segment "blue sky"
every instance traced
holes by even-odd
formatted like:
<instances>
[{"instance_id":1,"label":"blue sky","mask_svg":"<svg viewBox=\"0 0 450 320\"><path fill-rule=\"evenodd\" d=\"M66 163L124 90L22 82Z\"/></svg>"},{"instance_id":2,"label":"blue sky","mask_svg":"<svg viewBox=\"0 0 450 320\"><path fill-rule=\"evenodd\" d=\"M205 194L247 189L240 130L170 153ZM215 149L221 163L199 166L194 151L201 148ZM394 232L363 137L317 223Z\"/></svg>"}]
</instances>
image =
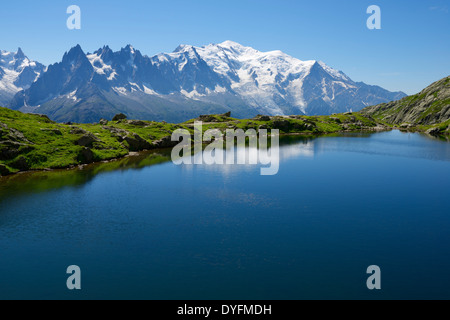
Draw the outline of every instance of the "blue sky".
<instances>
[{"instance_id":1,"label":"blue sky","mask_svg":"<svg viewBox=\"0 0 450 320\"><path fill-rule=\"evenodd\" d=\"M79 43L85 51L92 52L106 44L116 51L129 43L148 56L163 52L171 52L180 44L203 45L231 40L250 46L262 51L280 50L302 60L321 60L333 67L343 71L354 80L382 86L390 90L401 90L409 94L416 93L431 83L450 74L450 0L388 0L347 0L343 1L329 0L302 1L298 0L190 0L153 1L149 0L94 0L16 0L2 2L0 14L0 49L14 51L20 46L30 58L48 64L60 61L65 51ZM80 6L82 13L82 30L68 30L66 26L66 8L72 4ZM382 30L368 30L365 22L369 16L366 12L369 5L378 5L382 11Z\"/></svg>"}]
</instances>

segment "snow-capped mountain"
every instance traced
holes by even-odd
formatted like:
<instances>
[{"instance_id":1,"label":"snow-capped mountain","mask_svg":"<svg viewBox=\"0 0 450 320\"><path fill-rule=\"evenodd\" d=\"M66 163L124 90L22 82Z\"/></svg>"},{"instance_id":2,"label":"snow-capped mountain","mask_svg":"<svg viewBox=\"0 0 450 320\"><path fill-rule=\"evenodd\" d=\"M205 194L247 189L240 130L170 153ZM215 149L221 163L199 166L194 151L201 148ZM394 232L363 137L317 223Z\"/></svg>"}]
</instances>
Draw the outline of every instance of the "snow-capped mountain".
<instances>
[{"instance_id":1,"label":"snow-capped mountain","mask_svg":"<svg viewBox=\"0 0 450 320\"><path fill-rule=\"evenodd\" d=\"M402 92L392 93L379 87L356 83L343 73L332 68L320 61L302 61L292 57L280 51L262 52L231 41L227 41L218 45L210 45L200 48L189 46L183 46L178 49L179 52L195 51L218 74L227 80L227 86L250 106L262 113L273 115L307 114L309 115L328 114L353 110L357 111L380 100L385 101L395 100L406 95ZM197 96L197 91L187 93L191 96ZM223 91L224 87L218 87L215 91Z\"/></svg>"},{"instance_id":2,"label":"snow-capped mountain","mask_svg":"<svg viewBox=\"0 0 450 320\"><path fill-rule=\"evenodd\" d=\"M16 93L24 89L28 89L31 85L44 70L45 68L42 64L28 59L20 48L19 48L17 52L0 51L0 105L7 106Z\"/></svg>"},{"instance_id":3,"label":"snow-capped mountain","mask_svg":"<svg viewBox=\"0 0 450 320\"><path fill-rule=\"evenodd\" d=\"M86 55L78 45L65 54L61 62L50 66L29 88L18 93L10 105L15 109L44 113L56 120L63 121L94 122L102 118L109 118L118 112L126 113L129 117L154 120L183 121L205 113L220 113L231 111L235 117L251 117L257 114L280 115L303 114L327 114L352 110L357 111L367 106L398 99L406 95L400 92L393 93L378 87L355 82L341 72L333 69L320 61L302 61L279 51L263 52L229 41L200 47L181 45L173 53L164 53L151 57L144 56L130 45L115 53L107 46Z\"/></svg>"}]
</instances>

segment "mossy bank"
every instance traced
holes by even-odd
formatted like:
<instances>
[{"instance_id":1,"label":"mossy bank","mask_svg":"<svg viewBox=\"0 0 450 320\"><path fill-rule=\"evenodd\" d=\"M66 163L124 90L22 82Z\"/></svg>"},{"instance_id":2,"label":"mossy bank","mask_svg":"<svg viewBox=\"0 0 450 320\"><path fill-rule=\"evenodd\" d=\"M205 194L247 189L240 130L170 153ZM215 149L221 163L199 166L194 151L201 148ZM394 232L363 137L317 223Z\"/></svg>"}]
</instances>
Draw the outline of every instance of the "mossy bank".
<instances>
[{"instance_id":1,"label":"mossy bank","mask_svg":"<svg viewBox=\"0 0 450 320\"><path fill-rule=\"evenodd\" d=\"M281 134L320 134L351 131L359 131L382 130L375 120L357 113L340 114L331 116L302 116L280 117L258 116L252 119L243 120L232 118L230 114L216 115L206 115L181 124L173 124L162 122L129 120L123 115L119 115L112 121L102 120L96 124L62 124L51 121L47 116L34 114L27 114L0 107L0 175L6 175L23 171L57 169L65 168L124 157L133 152L174 147L177 142L171 141L172 132L178 129L185 129L193 133L193 124L195 120L203 121L205 131L212 128L224 131L228 129L279 129Z\"/></svg>"}]
</instances>

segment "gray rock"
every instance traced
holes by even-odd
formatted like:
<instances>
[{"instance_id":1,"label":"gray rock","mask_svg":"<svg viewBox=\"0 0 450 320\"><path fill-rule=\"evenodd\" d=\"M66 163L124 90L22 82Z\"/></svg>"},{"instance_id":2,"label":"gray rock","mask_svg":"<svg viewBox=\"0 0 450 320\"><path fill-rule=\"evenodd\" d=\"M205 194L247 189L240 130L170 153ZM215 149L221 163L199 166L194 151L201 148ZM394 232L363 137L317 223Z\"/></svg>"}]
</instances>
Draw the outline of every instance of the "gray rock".
<instances>
[{"instance_id":1,"label":"gray rock","mask_svg":"<svg viewBox=\"0 0 450 320\"><path fill-rule=\"evenodd\" d=\"M362 115L379 117L383 120L393 125L399 125L407 123L417 125L434 125L442 123L450 119L450 76L449 76L432 84L428 87L418 94L401 99L397 101L382 104L366 108L361 111Z\"/></svg>"},{"instance_id":2,"label":"gray rock","mask_svg":"<svg viewBox=\"0 0 450 320\"><path fill-rule=\"evenodd\" d=\"M23 133L13 128L9 128L6 124L2 123L0 123L0 127L3 129L0 133L0 139L3 140L7 140L24 143L32 144L24 135Z\"/></svg>"},{"instance_id":3,"label":"gray rock","mask_svg":"<svg viewBox=\"0 0 450 320\"><path fill-rule=\"evenodd\" d=\"M127 122L127 123L131 125L136 126L144 127L148 125L146 122L138 120L131 120Z\"/></svg>"},{"instance_id":4,"label":"gray rock","mask_svg":"<svg viewBox=\"0 0 450 320\"><path fill-rule=\"evenodd\" d=\"M426 131L427 134L432 135L439 135L441 132L440 128L438 127L434 128L432 128Z\"/></svg>"},{"instance_id":5,"label":"gray rock","mask_svg":"<svg viewBox=\"0 0 450 320\"><path fill-rule=\"evenodd\" d=\"M255 120L267 122L271 120L272 119L268 116L263 115L256 118L258 119Z\"/></svg>"},{"instance_id":6,"label":"gray rock","mask_svg":"<svg viewBox=\"0 0 450 320\"><path fill-rule=\"evenodd\" d=\"M329 118L339 124L343 123L342 122L340 118L334 117Z\"/></svg>"},{"instance_id":7,"label":"gray rock","mask_svg":"<svg viewBox=\"0 0 450 320\"><path fill-rule=\"evenodd\" d=\"M104 126L103 129L106 130L110 131L110 132L119 142L123 142L126 136L130 135L131 133L123 129L116 128L114 127L110 127Z\"/></svg>"},{"instance_id":8,"label":"gray rock","mask_svg":"<svg viewBox=\"0 0 450 320\"><path fill-rule=\"evenodd\" d=\"M295 131L299 132L297 131L304 131L307 127L308 126L310 125L308 124L294 123L293 125L292 123L292 127Z\"/></svg>"},{"instance_id":9,"label":"gray rock","mask_svg":"<svg viewBox=\"0 0 450 320\"><path fill-rule=\"evenodd\" d=\"M108 120L105 119L101 119L99 122L100 125L108 125Z\"/></svg>"},{"instance_id":10,"label":"gray rock","mask_svg":"<svg viewBox=\"0 0 450 320\"><path fill-rule=\"evenodd\" d=\"M120 114L116 114L113 118L112 121L116 121L125 120L127 119L127 116L122 113L118 113Z\"/></svg>"},{"instance_id":11,"label":"gray rock","mask_svg":"<svg viewBox=\"0 0 450 320\"><path fill-rule=\"evenodd\" d=\"M285 132L289 132L292 126L291 122L290 122L287 120L274 120L273 123L273 129L278 129Z\"/></svg>"},{"instance_id":12,"label":"gray rock","mask_svg":"<svg viewBox=\"0 0 450 320\"><path fill-rule=\"evenodd\" d=\"M52 134L61 136L62 134L62 132L61 131L57 129L53 129L41 128L40 130L44 132L47 132Z\"/></svg>"},{"instance_id":13,"label":"gray rock","mask_svg":"<svg viewBox=\"0 0 450 320\"><path fill-rule=\"evenodd\" d=\"M79 163L86 164L94 162L94 154L92 150L86 147L84 147L79 153L77 159Z\"/></svg>"},{"instance_id":14,"label":"gray rock","mask_svg":"<svg viewBox=\"0 0 450 320\"><path fill-rule=\"evenodd\" d=\"M88 133L84 135L79 139L77 140L75 144L78 145L91 148L93 147L93 143L99 141L97 137L90 133Z\"/></svg>"},{"instance_id":15,"label":"gray rock","mask_svg":"<svg viewBox=\"0 0 450 320\"><path fill-rule=\"evenodd\" d=\"M153 147L156 148L170 148L175 146L178 145L179 142L177 141L173 141L171 140L171 136L167 136L157 141L153 142Z\"/></svg>"},{"instance_id":16,"label":"gray rock","mask_svg":"<svg viewBox=\"0 0 450 320\"><path fill-rule=\"evenodd\" d=\"M83 135L88 134L88 132L82 129L77 127L73 127L71 131L69 132L72 134L78 135L83 134Z\"/></svg>"},{"instance_id":17,"label":"gray rock","mask_svg":"<svg viewBox=\"0 0 450 320\"><path fill-rule=\"evenodd\" d=\"M7 140L5 141L1 141L0 144L0 160L11 160L22 154L25 154L30 152L35 149L32 146L22 143L14 141Z\"/></svg>"},{"instance_id":18,"label":"gray rock","mask_svg":"<svg viewBox=\"0 0 450 320\"><path fill-rule=\"evenodd\" d=\"M138 135L136 134L130 134L124 138L124 142L125 140L127 142L129 146L129 150L135 152L140 151L147 150L151 149L152 145L147 141Z\"/></svg>"}]
</instances>

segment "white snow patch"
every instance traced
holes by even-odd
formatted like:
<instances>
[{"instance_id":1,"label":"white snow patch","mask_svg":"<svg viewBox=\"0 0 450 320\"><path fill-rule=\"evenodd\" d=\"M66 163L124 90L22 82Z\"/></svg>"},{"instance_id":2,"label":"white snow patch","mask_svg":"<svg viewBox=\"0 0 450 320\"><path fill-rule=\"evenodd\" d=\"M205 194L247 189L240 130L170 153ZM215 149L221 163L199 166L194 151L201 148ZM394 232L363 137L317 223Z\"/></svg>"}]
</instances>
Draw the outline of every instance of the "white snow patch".
<instances>
[{"instance_id":1,"label":"white snow patch","mask_svg":"<svg viewBox=\"0 0 450 320\"><path fill-rule=\"evenodd\" d=\"M199 98L204 97L207 95L198 93L196 89L190 92L187 92L187 91L183 89L179 92L183 95L188 98L195 100L199 100Z\"/></svg>"},{"instance_id":2,"label":"white snow patch","mask_svg":"<svg viewBox=\"0 0 450 320\"><path fill-rule=\"evenodd\" d=\"M127 89L123 87L114 87L113 89L115 92L126 96L127 95L128 95Z\"/></svg>"},{"instance_id":3,"label":"white snow patch","mask_svg":"<svg viewBox=\"0 0 450 320\"><path fill-rule=\"evenodd\" d=\"M87 57L94 69L94 71L98 74L107 76L107 80L111 81L114 80L117 75L117 74L113 68L109 65L104 62L101 57L96 54L89 54L91 55L87 55Z\"/></svg>"},{"instance_id":4,"label":"white snow patch","mask_svg":"<svg viewBox=\"0 0 450 320\"><path fill-rule=\"evenodd\" d=\"M68 94L67 97L69 99L73 99L71 100L77 101L78 99L76 95L77 91L78 90L74 90L74 91Z\"/></svg>"},{"instance_id":5,"label":"white snow patch","mask_svg":"<svg viewBox=\"0 0 450 320\"><path fill-rule=\"evenodd\" d=\"M143 88L144 86L144 93L148 94L149 95L160 95L157 92L151 89L144 85Z\"/></svg>"}]
</instances>

